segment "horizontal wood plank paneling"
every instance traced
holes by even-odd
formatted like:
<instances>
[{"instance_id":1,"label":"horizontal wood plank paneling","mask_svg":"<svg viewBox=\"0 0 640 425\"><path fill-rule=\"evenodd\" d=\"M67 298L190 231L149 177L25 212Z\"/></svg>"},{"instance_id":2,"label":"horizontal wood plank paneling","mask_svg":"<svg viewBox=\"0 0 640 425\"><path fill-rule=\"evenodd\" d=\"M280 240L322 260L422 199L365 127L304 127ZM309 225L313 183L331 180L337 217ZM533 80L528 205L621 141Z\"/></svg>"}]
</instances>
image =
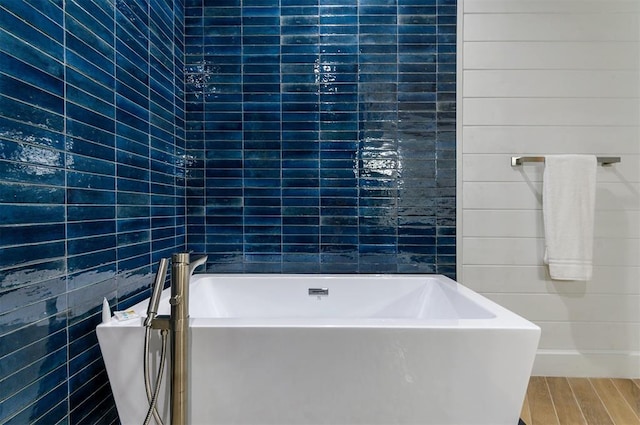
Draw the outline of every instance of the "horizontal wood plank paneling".
<instances>
[{"instance_id":1,"label":"horizontal wood plank paneling","mask_svg":"<svg viewBox=\"0 0 640 425\"><path fill-rule=\"evenodd\" d=\"M468 209L540 209L542 205L542 183L529 181L517 182L463 182L463 201ZM640 202L638 202L638 193L640 193L640 183L625 182L624 184L617 183L599 182L596 187L596 210L628 210L635 211L640 210ZM629 237L639 237L630 233Z\"/></svg>"},{"instance_id":2,"label":"horizontal wood plank paneling","mask_svg":"<svg viewBox=\"0 0 640 425\"><path fill-rule=\"evenodd\" d=\"M500 69L509 70L518 69L595 70L636 70L640 55L633 43L622 44L610 41L574 42L560 42L530 41L526 42L498 41L466 41L464 45L464 69Z\"/></svg>"},{"instance_id":3,"label":"horizontal wood plank paneling","mask_svg":"<svg viewBox=\"0 0 640 425\"><path fill-rule=\"evenodd\" d=\"M635 97L640 83L636 71L572 70L469 70L464 72L463 79L465 97L478 97L533 98L550 97L591 98L595 97L608 98L612 97L629 98Z\"/></svg>"},{"instance_id":4,"label":"horizontal wood plank paneling","mask_svg":"<svg viewBox=\"0 0 640 425\"><path fill-rule=\"evenodd\" d=\"M531 13L535 14L544 13L556 13L561 14L574 13L579 10L582 13L601 13L603 6L603 0L465 0L465 13ZM640 13L640 4L633 0L604 0L607 5L607 11L610 13Z\"/></svg>"},{"instance_id":5,"label":"horizontal wood plank paneling","mask_svg":"<svg viewBox=\"0 0 640 425\"><path fill-rule=\"evenodd\" d=\"M546 41L550 42L565 41L591 42L614 41L635 41L638 24L638 15L631 13L577 13L579 7L567 13L521 13L503 14L499 13L483 14L476 14L470 13L465 16L463 31L465 41Z\"/></svg>"},{"instance_id":6,"label":"horizontal wood plank paneling","mask_svg":"<svg viewBox=\"0 0 640 425\"><path fill-rule=\"evenodd\" d=\"M507 265L543 265L544 247L544 237L534 238L482 238L464 237L463 241L462 254L466 257L466 264ZM594 242L593 261L595 265L618 266L634 266L640 256L640 239L610 238L596 238Z\"/></svg>"},{"instance_id":7,"label":"horizontal wood plank paneling","mask_svg":"<svg viewBox=\"0 0 640 425\"><path fill-rule=\"evenodd\" d=\"M544 226L541 210L506 210L470 209L463 212L462 223L466 230L465 234L469 237L518 237L531 238L543 234ZM599 210L595 212L594 225L594 234L596 238L627 238L631 235L637 234L640 226L640 211Z\"/></svg>"},{"instance_id":8,"label":"horizontal wood plank paneling","mask_svg":"<svg viewBox=\"0 0 640 425\"><path fill-rule=\"evenodd\" d=\"M539 348L543 350L553 349L587 351L602 350L605 346L607 350L621 352L633 350L639 342L640 336L640 327L639 323L617 322L575 322L569 323L565 321L539 321L538 325L542 328L542 333Z\"/></svg>"},{"instance_id":9,"label":"horizontal wood plank paneling","mask_svg":"<svg viewBox=\"0 0 640 425\"><path fill-rule=\"evenodd\" d=\"M540 325L543 331L534 373L558 375L564 369L574 376L633 376L640 368L640 280L640 30L640 3L624 0L463 0L460 4L459 64L458 225L459 281ZM543 164L529 164L519 167L510 167L510 156L539 156L570 153L621 157L622 163L597 170L596 209L594 228L593 278L587 282L552 282L544 262L544 225L542 215L542 194ZM595 393L589 384L576 383L583 402ZM574 417L570 414L558 417L562 424ZM533 405L530 400L531 419L536 422ZM563 390L565 398L567 386L557 381ZM597 420L597 411L586 413Z\"/></svg>"},{"instance_id":10,"label":"horizontal wood plank paneling","mask_svg":"<svg viewBox=\"0 0 640 425\"><path fill-rule=\"evenodd\" d=\"M465 229L465 237L513 237L536 238L543 230L543 223L541 210L499 210L477 209L468 209L463 212L462 224Z\"/></svg>"},{"instance_id":11,"label":"horizontal wood plank paneling","mask_svg":"<svg viewBox=\"0 0 640 425\"><path fill-rule=\"evenodd\" d=\"M542 265L527 266L519 265L469 265L464 265L465 284L475 290L482 293L544 293L553 296L557 294L583 293L598 294L640 294L640 267L594 266L592 279L586 282L580 281L551 281L548 276L547 267Z\"/></svg>"},{"instance_id":12,"label":"horizontal wood plank paneling","mask_svg":"<svg viewBox=\"0 0 640 425\"><path fill-rule=\"evenodd\" d=\"M636 163L640 160L637 156L640 152L640 143L636 143L640 133L638 127L606 127L584 126L579 127L535 126L464 126L464 142L461 153L467 154L476 153L480 154L501 153L520 155L531 153L543 154L548 153L570 153L608 155L624 155L626 159L632 163Z\"/></svg>"},{"instance_id":13,"label":"horizontal wood plank paneling","mask_svg":"<svg viewBox=\"0 0 640 425\"><path fill-rule=\"evenodd\" d=\"M640 108L637 99L617 98L592 98L588 99L566 98L465 98L462 104L464 125L495 125L510 126L514 125L565 126L618 126L633 125L637 120L640 112Z\"/></svg>"},{"instance_id":14,"label":"horizontal wood plank paneling","mask_svg":"<svg viewBox=\"0 0 640 425\"><path fill-rule=\"evenodd\" d=\"M612 295L602 294L586 294L581 296L572 294L559 294L551 296L546 294L503 294L492 293L485 296L499 304L507 306L513 311L535 322L556 321L593 323L597 322L606 323L610 322L635 323L640 322L640 311L637 307L640 302L640 295L627 295L623 297L616 294ZM601 343L600 348L604 350L606 346ZM597 336L594 331L593 338Z\"/></svg>"}]
</instances>

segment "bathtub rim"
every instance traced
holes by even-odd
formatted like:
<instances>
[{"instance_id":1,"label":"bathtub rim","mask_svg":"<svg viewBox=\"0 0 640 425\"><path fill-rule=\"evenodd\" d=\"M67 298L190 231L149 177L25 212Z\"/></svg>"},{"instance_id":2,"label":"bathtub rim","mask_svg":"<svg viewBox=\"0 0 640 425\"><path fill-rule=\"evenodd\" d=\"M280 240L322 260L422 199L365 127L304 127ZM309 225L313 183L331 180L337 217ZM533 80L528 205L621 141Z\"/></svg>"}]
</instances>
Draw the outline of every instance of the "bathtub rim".
<instances>
[{"instance_id":1,"label":"bathtub rim","mask_svg":"<svg viewBox=\"0 0 640 425\"><path fill-rule=\"evenodd\" d=\"M276 279L280 277L303 278L317 280L327 280L353 277L358 278L373 278L381 280L406 279L426 279L435 280L492 313L495 317L487 318L452 319L386 318L364 318L360 317L338 318L315 317L299 318L292 317L278 318L241 318L237 317L219 318L189 316L189 326L193 328L216 327L241 328L367 328L378 329L445 329L449 330L482 329L525 330L540 332L540 327L458 282L441 274L304 274L292 273L274 274L202 273L192 276L191 285L213 278L218 279ZM146 299L129 308L139 313L140 318L124 321L112 320L97 326L114 327L141 327L146 314L146 308L149 300ZM161 300L169 297L169 288L163 291Z\"/></svg>"}]
</instances>

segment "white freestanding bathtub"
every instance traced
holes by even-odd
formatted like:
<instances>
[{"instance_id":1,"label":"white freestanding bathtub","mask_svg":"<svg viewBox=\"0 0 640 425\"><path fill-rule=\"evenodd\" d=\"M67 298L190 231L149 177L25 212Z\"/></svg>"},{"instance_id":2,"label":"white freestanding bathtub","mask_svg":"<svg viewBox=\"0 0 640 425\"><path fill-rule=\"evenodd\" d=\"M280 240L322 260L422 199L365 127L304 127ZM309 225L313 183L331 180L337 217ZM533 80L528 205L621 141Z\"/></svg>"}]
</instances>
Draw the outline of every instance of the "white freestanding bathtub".
<instances>
[{"instance_id":1,"label":"white freestanding bathtub","mask_svg":"<svg viewBox=\"0 0 640 425\"><path fill-rule=\"evenodd\" d=\"M539 327L442 275L194 275L190 291L190 321L191 337L189 422L194 425L286 425L321 424L344 425L360 424L517 425L540 334ZM97 326L97 334L122 424L142 424L147 408L142 369L144 329L139 318L122 322L114 321ZM159 400L159 409L168 421L168 386L164 387ZM152 370L158 365L159 338L154 330ZM168 314L168 289L161 300L161 310ZM133 307L142 316L146 313L147 300Z\"/></svg>"}]
</instances>

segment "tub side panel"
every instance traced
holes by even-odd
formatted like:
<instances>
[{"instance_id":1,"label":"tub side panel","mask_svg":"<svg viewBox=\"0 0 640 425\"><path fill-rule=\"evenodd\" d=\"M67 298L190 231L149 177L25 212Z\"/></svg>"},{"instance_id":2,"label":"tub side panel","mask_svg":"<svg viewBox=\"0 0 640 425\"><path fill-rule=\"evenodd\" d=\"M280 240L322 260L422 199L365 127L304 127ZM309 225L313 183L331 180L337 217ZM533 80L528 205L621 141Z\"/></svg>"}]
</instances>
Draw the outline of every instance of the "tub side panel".
<instances>
[{"instance_id":1,"label":"tub side panel","mask_svg":"<svg viewBox=\"0 0 640 425\"><path fill-rule=\"evenodd\" d=\"M196 328L192 329L193 359L192 380L192 420L194 424L260 424L264 425L339 424L461 424L512 425L517 423L539 336L537 330L431 329L276 328Z\"/></svg>"},{"instance_id":2,"label":"tub side panel","mask_svg":"<svg viewBox=\"0 0 640 425\"><path fill-rule=\"evenodd\" d=\"M98 326L97 334L115 401L121 425L139 425L143 423L149 406L145 391L143 371L144 332L143 326ZM157 406L164 423L169 423L169 409L167 401L169 400L169 388L168 381L169 377L170 349L167 349L167 358ZM155 379L160 361L161 342L159 332L154 330L151 334L150 345L150 367L152 378L152 385L155 385Z\"/></svg>"}]
</instances>

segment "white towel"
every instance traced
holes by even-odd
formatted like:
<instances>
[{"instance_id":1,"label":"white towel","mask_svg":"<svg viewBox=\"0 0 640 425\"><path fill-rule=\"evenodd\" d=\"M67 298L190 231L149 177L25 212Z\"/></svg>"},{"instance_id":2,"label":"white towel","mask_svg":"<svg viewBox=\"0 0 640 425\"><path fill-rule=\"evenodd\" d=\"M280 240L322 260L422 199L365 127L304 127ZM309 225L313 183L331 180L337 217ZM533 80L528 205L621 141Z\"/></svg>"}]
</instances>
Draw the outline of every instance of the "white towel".
<instances>
[{"instance_id":1,"label":"white towel","mask_svg":"<svg viewBox=\"0 0 640 425\"><path fill-rule=\"evenodd\" d=\"M593 237L597 158L592 155L546 155L543 182L543 214L545 233L545 263L549 265L550 278L558 280L590 280L592 275Z\"/></svg>"}]
</instances>

